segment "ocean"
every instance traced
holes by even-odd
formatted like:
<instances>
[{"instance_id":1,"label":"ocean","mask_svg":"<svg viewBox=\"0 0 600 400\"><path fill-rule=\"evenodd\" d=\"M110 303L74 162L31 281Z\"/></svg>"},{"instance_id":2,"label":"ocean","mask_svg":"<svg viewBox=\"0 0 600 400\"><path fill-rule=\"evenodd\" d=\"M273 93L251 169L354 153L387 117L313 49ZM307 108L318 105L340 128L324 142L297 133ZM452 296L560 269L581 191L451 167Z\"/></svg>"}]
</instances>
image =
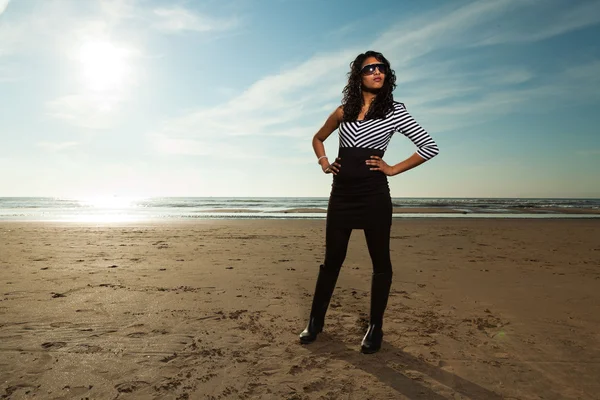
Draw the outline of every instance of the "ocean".
<instances>
[{"instance_id":1,"label":"ocean","mask_svg":"<svg viewBox=\"0 0 600 400\"><path fill-rule=\"evenodd\" d=\"M281 197L261 198L173 197L130 198L115 196L111 197L81 199L49 197L0 197L0 220L55 221L95 221L100 222L121 221L199 219L325 219L328 198L285 198ZM600 199L468 198L393 198L394 210L394 218L426 218L430 217L461 218L483 217L488 218L600 218Z\"/></svg>"}]
</instances>

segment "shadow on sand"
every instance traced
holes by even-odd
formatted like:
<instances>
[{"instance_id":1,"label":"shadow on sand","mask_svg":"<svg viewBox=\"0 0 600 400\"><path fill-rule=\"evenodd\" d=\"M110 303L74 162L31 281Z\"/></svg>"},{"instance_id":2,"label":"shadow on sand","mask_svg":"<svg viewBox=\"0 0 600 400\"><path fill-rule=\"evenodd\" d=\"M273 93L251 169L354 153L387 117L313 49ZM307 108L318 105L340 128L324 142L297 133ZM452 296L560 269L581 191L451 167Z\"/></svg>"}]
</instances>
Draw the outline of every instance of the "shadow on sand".
<instances>
[{"instance_id":1,"label":"shadow on sand","mask_svg":"<svg viewBox=\"0 0 600 400\"><path fill-rule=\"evenodd\" d=\"M316 342L304 346L316 355L325 355L348 362L377 378L383 383L410 399L448 400L448 398L437 393L418 381L407 376L388 365L393 364L401 364L405 370L413 370L425 375L463 395L473 399L498 400L503 400L505 397L438 367L433 366L397 348L384 340L382 348L378 353L368 355L360 353L358 343L356 348L348 346L330 334L322 333Z\"/></svg>"}]
</instances>

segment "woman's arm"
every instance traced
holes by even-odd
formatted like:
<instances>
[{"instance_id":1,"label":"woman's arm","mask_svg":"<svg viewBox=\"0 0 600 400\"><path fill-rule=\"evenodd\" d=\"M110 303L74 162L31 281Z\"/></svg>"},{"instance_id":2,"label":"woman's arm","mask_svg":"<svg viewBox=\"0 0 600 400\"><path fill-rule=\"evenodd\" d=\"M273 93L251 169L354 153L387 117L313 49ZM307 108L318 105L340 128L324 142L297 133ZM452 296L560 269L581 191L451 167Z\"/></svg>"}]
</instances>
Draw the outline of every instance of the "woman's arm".
<instances>
[{"instance_id":1,"label":"woman's arm","mask_svg":"<svg viewBox=\"0 0 600 400\"><path fill-rule=\"evenodd\" d=\"M427 160L420 156L418 152L415 152L412 156L401 162L390 167L392 168L390 177L409 170L425 162Z\"/></svg>"},{"instance_id":2,"label":"woman's arm","mask_svg":"<svg viewBox=\"0 0 600 400\"><path fill-rule=\"evenodd\" d=\"M393 176L411 169L429 160L439 154L439 148L431 136L414 119L407 111L403 104L398 104L394 114L396 119L395 130L399 131L411 140L418 149L414 154L405 160L397 164L391 166L384 162L380 157L372 156L371 159L366 161L367 165L372 166L371 170L379 170L389 176Z\"/></svg>"},{"instance_id":3,"label":"woman's arm","mask_svg":"<svg viewBox=\"0 0 600 400\"><path fill-rule=\"evenodd\" d=\"M326 156L323 142L338 128L343 116L342 107L338 107L327 119L324 124L313 137L312 142L313 149L324 172L328 173L329 172L337 173L339 168L339 164L335 162L330 164Z\"/></svg>"},{"instance_id":4,"label":"woman's arm","mask_svg":"<svg viewBox=\"0 0 600 400\"><path fill-rule=\"evenodd\" d=\"M424 160L411 167L413 167L436 156L439 152L439 148L433 139L426 130L421 127L407 111L403 104L397 111L397 121L396 130L401 132L413 142L418 148L416 153ZM408 165L411 165L416 161L414 160ZM414 157L412 157L404 161L406 162Z\"/></svg>"}]
</instances>

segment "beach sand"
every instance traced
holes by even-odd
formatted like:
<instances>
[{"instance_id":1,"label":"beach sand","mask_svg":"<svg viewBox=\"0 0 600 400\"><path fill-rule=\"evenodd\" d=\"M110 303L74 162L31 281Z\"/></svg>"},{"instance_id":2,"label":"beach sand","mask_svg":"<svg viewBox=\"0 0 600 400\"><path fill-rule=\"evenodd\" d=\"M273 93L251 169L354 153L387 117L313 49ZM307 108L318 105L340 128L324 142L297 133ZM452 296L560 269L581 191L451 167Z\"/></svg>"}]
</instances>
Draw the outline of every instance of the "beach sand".
<instances>
[{"instance_id":1,"label":"beach sand","mask_svg":"<svg viewBox=\"0 0 600 400\"><path fill-rule=\"evenodd\" d=\"M394 280L385 319L383 349L375 355L362 355L359 350L368 318L371 266L362 231L353 232L347 257L326 320L325 330L314 344L300 345L297 336L306 324L319 265L324 255L324 220L218 220L106 224L0 222L0 399L437 399L599 399L600 360L600 219L394 219L391 242Z\"/></svg>"}]
</instances>

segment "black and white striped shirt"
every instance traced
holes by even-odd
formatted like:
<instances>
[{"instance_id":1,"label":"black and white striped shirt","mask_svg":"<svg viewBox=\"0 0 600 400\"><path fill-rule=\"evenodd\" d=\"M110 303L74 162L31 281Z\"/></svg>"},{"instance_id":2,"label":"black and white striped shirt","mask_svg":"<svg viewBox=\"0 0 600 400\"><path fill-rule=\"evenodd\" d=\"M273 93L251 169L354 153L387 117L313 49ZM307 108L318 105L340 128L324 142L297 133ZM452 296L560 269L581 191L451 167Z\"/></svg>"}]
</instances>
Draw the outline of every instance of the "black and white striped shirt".
<instances>
[{"instance_id":1,"label":"black and white striped shirt","mask_svg":"<svg viewBox=\"0 0 600 400\"><path fill-rule=\"evenodd\" d=\"M403 103L394 102L394 109L387 114L386 118L382 119L360 120L349 122L341 122L339 128L339 141L340 147L355 147L376 149L385 151L392 137L395 132L400 132L410 139L418 148L417 153L426 160L431 159L439 153L438 146L432 138L413 118L407 111Z\"/></svg>"}]
</instances>

